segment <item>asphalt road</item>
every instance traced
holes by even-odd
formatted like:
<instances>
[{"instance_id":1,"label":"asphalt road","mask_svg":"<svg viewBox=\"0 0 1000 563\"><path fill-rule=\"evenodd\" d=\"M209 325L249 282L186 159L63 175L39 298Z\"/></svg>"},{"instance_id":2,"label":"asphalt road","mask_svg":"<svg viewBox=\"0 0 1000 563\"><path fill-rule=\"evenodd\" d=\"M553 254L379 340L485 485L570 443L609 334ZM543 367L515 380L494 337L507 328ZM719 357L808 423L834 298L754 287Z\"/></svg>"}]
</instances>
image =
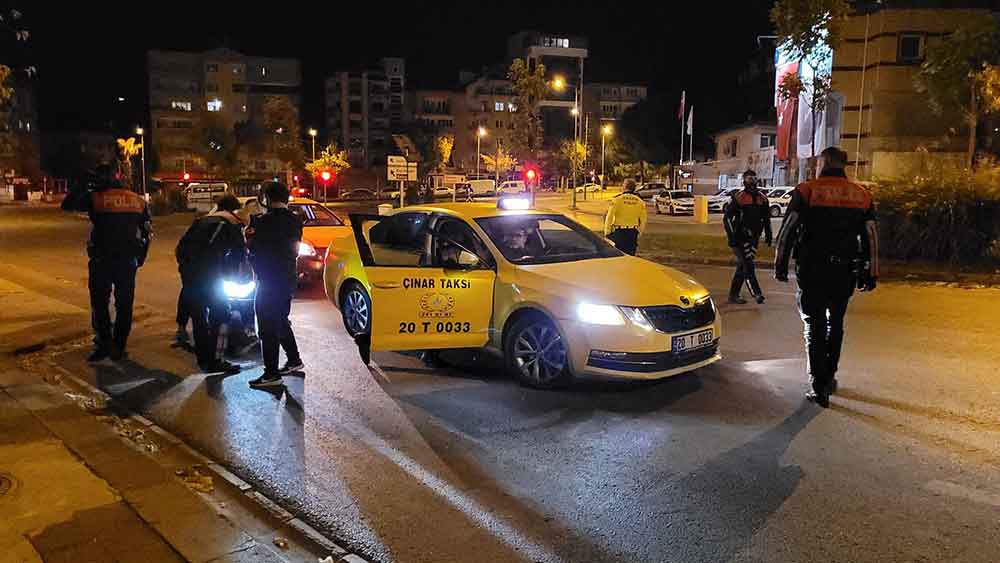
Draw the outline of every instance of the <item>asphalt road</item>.
<instances>
[{"instance_id":1,"label":"asphalt road","mask_svg":"<svg viewBox=\"0 0 1000 563\"><path fill-rule=\"evenodd\" d=\"M1000 290L888 283L852 302L839 396L828 411L802 401L805 383L801 333L792 287L765 280L768 304L724 308L723 362L691 374L647 384L585 382L557 393L527 390L502 374L488 357L445 356L454 366L430 371L409 355L379 354L373 371L363 366L335 311L316 290L304 292L293 306L293 320L308 372L304 378L287 378L287 390L275 393L250 390L245 382L261 372L254 359L243 360L249 371L225 379L196 375L192 358L168 348L177 282L171 251L188 218L160 220L151 260L140 274L138 301L159 314L134 329L130 362L118 366L86 367L83 348L68 351L59 360L270 492L288 508L378 560L399 562L876 561L996 561L1000 535L1000 331L996 326ZM84 220L48 209L0 207L0 277L70 303L85 304ZM724 295L730 271L716 268L686 268L718 295Z\"/></svg>"}]
</instances>

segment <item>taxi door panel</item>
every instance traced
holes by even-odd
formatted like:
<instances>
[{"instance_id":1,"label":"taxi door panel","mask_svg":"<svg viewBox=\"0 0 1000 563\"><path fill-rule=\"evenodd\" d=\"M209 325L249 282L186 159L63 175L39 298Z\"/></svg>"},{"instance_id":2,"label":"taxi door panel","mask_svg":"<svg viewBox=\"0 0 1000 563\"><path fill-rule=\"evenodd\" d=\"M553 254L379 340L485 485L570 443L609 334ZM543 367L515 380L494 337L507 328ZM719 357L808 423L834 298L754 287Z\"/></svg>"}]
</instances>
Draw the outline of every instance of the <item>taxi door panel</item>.
<instances>
[{"instance_id":1,"label":"taxi door panel","mask_svg":"<svg viewBox=\"0 0 1000 563\"><path fill-rule=\"evenodd\" d=\"M489 337L495 275L492 270L447 270L440 268L410 268L368 267L366 272L372 287L372 349L381 351L462 348L477 348L485 346Z\"/></svg>"},{"instance_id":2,"label":"taxi door panel","mask_svg":"<svg viewBox=\"0 0 1000 563\"><path fill-rule=\"evenodd\" d=\"M371 348L377 351L464 348L476 348L485 346L489 337L489 327L491 322L495 273L492 269L446 269L439 266L427 266L420 250L422 237L427 236L420 225L420 213L400 213L390 216L356 215L350 216L362 263L371 288L372 313Z\"/></svg>"}]
</instances>

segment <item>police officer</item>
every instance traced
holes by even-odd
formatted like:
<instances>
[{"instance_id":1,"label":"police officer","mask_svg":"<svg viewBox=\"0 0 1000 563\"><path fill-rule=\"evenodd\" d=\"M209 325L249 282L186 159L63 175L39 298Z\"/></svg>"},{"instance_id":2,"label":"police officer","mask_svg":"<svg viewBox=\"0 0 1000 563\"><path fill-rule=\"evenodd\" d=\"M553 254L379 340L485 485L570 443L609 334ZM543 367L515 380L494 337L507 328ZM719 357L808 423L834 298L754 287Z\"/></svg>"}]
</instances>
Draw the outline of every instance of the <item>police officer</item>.
<instances>
[{"instance_id":1,"label":"police officer","mask_svg":"<svg viewBox=\"0 0 1000 563\"><path fill-rule=\"evenodd\" d=\"M877 223L871 194L863 187L848 180L844 171L848 157L847 152L832 146L821 153L823 167L820 177L799 185L793 192L777 242L775 276L778 281L788 282L789 257L795 256L799 308L804 324L811 388L807 393L807 398L825 408L829 406L829 398L837 389L836 377L844 334L843 324L850 298L856 288L865 291L874 291L879 276Z\"/></svg>"},{"instance_id":2,"label":"police officer","mask_svg":"<svg viewBox=\"0 0 1000 563\"><path fill-rule=\"evenodd\" d=\"M638 238L645 228L647 220L647 211L644 201L635 194L636 184L634 180L628 178L624 185L623 192L613 199L606 216L604 233L607 238L613 241L618 249L633 256L637 253Z\"/></svg>"},{"instance_id":3,"label":"police officer","mask_svg":"<svg viewBox=\"0 0 1000 563\"><path fill-rule=\"evenodd\" d=\"M724 223L729 245L737 258L737 268L731 283L728 302L736 304L745 304L746 300L741 297L742 285L746 283L752 296L759 305L766 301L756 276L755 260L761 234L765 234L765 243L770 246L772 242L772 231L767 197L758 189L756 172L748 169L743 176L744 189L733 194L724 214Z\"/></svg>"},{"instance_id":4,"label":"police officer","mask_svg":"<svg viewBox=\"0 0 1000 563\"><path fill-rule=\"evenodd\" d=\"M87 212L92 223L92 230L87 247L89 260L88 265L89 274L88 283L92 313L92 323L95 334L93 350L87 361L96 362L109 358L116 361L127 357L126 349L132 322L136 274L145 261L148 252L151 235L151 220L145 200L135 193L123 187L120 175L112 165L103 164L96 168L91 183L84 188L75 190L63 200L62 209L69 211ZM109 307L112 291L115 299L115 320L111 321Z\"/></svg>"},{"instance_id":5,"label":"police officer","mask_svg":"<svg viewBox=\"0 0 1000 563\"><path fill-rule=\"evenodd\" d=\"M304 368L289 319L291 302L297 283L296 263L304 225L300 217L288 209L289 193L287 187L278 182L271 182L262 187L267 206L267 213L254 218L249 229L251 260L258 282L256 298L256 310L265 368L263 375L248 384L254 388L264 388L283 385L282 376L300 371ZM285 349L287 363L279 369L279 347Z\"/></svg>"}]
</instances>

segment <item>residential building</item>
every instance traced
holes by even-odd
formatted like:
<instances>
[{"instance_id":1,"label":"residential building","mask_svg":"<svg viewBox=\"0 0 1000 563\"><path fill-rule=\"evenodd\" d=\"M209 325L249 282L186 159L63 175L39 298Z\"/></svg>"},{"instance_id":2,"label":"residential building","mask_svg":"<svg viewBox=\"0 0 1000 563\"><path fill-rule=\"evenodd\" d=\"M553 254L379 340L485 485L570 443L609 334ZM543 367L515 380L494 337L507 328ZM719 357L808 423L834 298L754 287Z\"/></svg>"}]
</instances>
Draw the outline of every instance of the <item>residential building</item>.
<instances>
[{"instance_id":1,"label":"residential building","mask_svg":"<svg viewBox=\"0 0 1000 563\"><path fill-rule=\"evenodd\" d=\"M14 95L0 105L0 188L13 195L15 188L23 198L29 188L40 185L41 178L40 157L40 144L35 93L33 81L29 78L18 76L10 80Z\"/></svg>"},{"instance_id":2,"label":"residential building","mask_svg":"<svg viewBox=\"0 0 1000 563\"><path fill-rule=\"evenodd\" d=\"M927 47L975 19L996 14L997 2L955 0L948 2L906 2L886 1L851 16L844 27L842 42L833 54L832 71L833 90L843 96L841 145L851 156L851 174L862 180L894 177L918 171L929 162L964 164L968 126L957 111L938 115L932 113L925 95L915 90L914 79Z\"/></svg>"},{"instance_id":3,"label":"residential building","mask_svg":"<svg viewBox=\"0 0 1000 563\"><path fill-rule=\"evenodd\" d=\"M585 87L584 108L584 134L591 149L590 154L599 167L602 128L606 125L610 125L614 129L627 110L647 98L647 87L640 84L600 83L586 83Z\"/></svg>"},{"instance_id":4,"label":"residential building","mask_svg":"<svg viewBox=\"0 0 1000 563\"><path fill-rule=\"evenodd\" d=\"M746 170L751 169L755 171L761 187L783 185L785 179L776 175L775 160L776 124L772 122L750 122L720 131L714 136L716 145L716 156L714 160L699 163L691 162L682 167L683 176L679 182L679 189L686 189L697 194L713 194L722 188L742 186L743 175Z\"/></svg>"},{"instance_id":5,"label":"residential building","mask_svg":"<svg viewBox=\"0 0 1000 563\"><path fill-rule=\"evenodd\" d=\"M238 124L244 124L247 131L256 131L256 139L241 147L238 158L241 175L249 179L263 179L284 172L285 166L273 151L273 135L281 133L266 131L263 108L267 98L279 96L288 98L296 108L300 106L301 70L298 60L249 56L230 49L223 48L199 53L156 50L148 52L150 120L148 141L151 146L154 179L179 182L185 173L190 174L192 180L209 179L213 174L204 155L214 147L203 146L203 130L209 127L219 127L232 132Z\"/></svg>"},{"instance_id":6,"label":"residential building","mask_svg":"<svg viewBox=\"0 0 1000 563\"><path fill-rule=\"evenodd\" d=\"M400 58L385 58L380 61L379 68L335 73L326 80L326 106L327 124L330 140L345 148L354 167L367 168L384 165L386 156L392 145L391 135L401 130L404 116L405 60Z\"/></svg>"}]
</instances>

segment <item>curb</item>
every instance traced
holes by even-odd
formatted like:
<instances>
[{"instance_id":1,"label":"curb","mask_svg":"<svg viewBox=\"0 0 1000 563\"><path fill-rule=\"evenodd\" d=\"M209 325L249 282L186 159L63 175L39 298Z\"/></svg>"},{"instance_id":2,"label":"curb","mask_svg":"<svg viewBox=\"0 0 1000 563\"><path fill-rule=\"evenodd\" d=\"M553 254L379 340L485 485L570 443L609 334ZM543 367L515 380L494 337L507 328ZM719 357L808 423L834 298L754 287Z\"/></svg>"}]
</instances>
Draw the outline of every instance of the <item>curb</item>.
<instances>
[{"instance_id":1,"label":"curb","mask_svg":"<svg viewBox=\"0 0 1000 563\"><path fill-rule=\"evenodd\" d=\"M107 404L112 405L128 415L121 417L146 427L169 444L177 445L189 455L198 460L217 477L230 484L281 524L285 524L302 534L303 538L312 543L335 561L346 563L373 563L339 544L299 518L259 491L255 490L253 486L230 471L226 467L195 449L176 436L155 423L116 401L112 396L94 386L60 366L54 366L65 378L96 396L105 400Z\"/></svg>"},{"instance_id":2,"label":"curb","mask_svg":"<svg viewBox=\"0 0 1000 563\"><path fill-rule=\"evenodd\" d=\"M89 325L85 328L82 328L55 335L50 337L45 337L31 343L19 345L13 349L3 350L0 354L14 357L21 356L42 351L48 347L67 344L76 340L84 338L92 334L93 330ZM136 311L133 316L133 325L162 315L148 311Z\"/></svg>"}]
</instances>

